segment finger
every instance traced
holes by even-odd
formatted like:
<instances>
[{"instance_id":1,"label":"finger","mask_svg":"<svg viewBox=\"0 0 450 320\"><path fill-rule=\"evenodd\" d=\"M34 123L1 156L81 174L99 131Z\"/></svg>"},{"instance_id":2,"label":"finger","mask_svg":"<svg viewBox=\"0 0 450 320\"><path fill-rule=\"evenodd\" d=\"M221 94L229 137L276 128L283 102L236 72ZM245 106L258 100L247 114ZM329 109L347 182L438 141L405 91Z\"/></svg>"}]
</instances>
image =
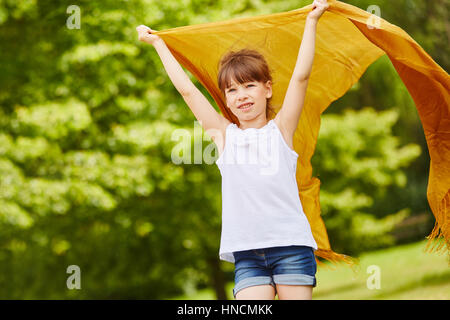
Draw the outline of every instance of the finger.
<instances>
[{"instance_id":1,"label":"finger","mask_svg":"<svg viewBox=\"0 0 450 320\"><path fill-rule=\"evenodd\" d=\"M141 25L140 27L143 32L150 32L151 30L152 29L144 25Z\"/></svg>"},{"instance_id":2,"label":"finger","mask_svg":"<svg viewBox=\"0 0 450 320\"><path fill-rule=\"evenodd\" d=\"M141 25L142 26L138 26L136 29L138 32L145 33L147 32L147 28L145 26Z\"/></svg>"},{"instance_id":3,"label":"finger","mask_svg":"<svg viewBox=\"0 0 450 320\"><path fill-rule=\"evenodd\" d=\"M318 3L318 7L321 9L323 9L327 7L327 4L325 2L321 1L319 2Z\"/></svg>"}]
</instances>

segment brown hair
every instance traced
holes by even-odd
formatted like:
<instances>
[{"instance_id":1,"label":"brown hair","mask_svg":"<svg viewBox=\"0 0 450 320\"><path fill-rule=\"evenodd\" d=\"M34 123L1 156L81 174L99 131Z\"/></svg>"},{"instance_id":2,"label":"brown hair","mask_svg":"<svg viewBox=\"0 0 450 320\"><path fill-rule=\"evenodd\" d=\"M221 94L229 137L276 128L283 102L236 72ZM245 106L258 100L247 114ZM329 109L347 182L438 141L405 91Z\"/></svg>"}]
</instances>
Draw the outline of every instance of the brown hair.
<instances>
[{"instance_id":1,"label":"brown hair","mask_svg":"<svg viewBox=\"0 0 450 320\"><path fill-rule=\"evenodd\" d=\"M270 69L263 55L258 52L258 51L250 49L242 49L236 52L231 51L225 54L221 59L219 63L218 84L224 98L225 100L225 89L230 86L232 77L239 83L242 84L249 81L256 81L265 83L270 80L273 85ZM272 97L267 99L266 114L266 119L270 119L273 114L274 117L276 113L271 104Z\"/></svg>"}]
</instances>

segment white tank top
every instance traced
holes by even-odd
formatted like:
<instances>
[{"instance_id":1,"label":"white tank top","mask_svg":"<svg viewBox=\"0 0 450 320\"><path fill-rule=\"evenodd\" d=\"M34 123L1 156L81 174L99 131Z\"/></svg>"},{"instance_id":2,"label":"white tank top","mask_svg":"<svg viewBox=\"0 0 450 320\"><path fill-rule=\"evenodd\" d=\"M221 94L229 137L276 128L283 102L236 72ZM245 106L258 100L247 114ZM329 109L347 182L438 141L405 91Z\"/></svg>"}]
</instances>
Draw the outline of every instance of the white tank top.
<instances>
[{"instance_id":1,"label":"white tank top","mask_svg":"<svg viewBox=\"0 0 450 320\"><path fill-rule=\"evenodd\" d=\"M233 251L237 251L279 246L300 245L308 246L317 251L317 245L313 237L309 223L306 217L299 197L296 176L296 171L298 154L287 145L275 121L271 119L263 128L255 128L239 129L235 123L230 123L226 129L224 150L215 163L218 167L222 176L222 228L219 255L220 259L234 263Z\"/></svg>"}]
</instances>

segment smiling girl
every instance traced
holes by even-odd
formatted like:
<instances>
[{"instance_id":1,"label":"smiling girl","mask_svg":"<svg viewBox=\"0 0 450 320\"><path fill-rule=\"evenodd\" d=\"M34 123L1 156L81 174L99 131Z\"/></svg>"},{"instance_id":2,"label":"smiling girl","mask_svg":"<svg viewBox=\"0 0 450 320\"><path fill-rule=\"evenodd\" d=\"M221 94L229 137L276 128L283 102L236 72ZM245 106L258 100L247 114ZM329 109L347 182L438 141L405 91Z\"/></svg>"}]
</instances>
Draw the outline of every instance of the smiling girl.
<instances>
[{"instance_id":1,"label":"smiling girl","mask_svg":"<svg viewBox=\"0 0 450 320\"><path fill-rule=\"evenodd\" d=\"M205 131L217 130L223 135L213 138L219 149L219 157L216 162L222 176L222 230L219 257L235 264L235 285L233 292L235 299L274 299L277 293L280 299L312 299L312 289L317 285L315 276L317 269L314 252L317 247L299 197L296 179L297 154L293 149L293 136L299 122L314 58L316 27L320 17L329 6L326 0L313 0L312 11L308 14L296 64L280 111L276 115L270 104L272 93L272 78L266 61L260 53L254 50L246 49L225 54L219 63L218 84L229 109L238 119L239 125L220 115L188 77L160 37L152 33L152 29L142 25L137 28L139 40L152 44L159 55L169 77ZM261 172L261 167L274 159L279 161L276 170ZM235 161L243 151L257 161L253 163ZM254 148L264 144L267 148Z\"/></svg>"}]
</instances>

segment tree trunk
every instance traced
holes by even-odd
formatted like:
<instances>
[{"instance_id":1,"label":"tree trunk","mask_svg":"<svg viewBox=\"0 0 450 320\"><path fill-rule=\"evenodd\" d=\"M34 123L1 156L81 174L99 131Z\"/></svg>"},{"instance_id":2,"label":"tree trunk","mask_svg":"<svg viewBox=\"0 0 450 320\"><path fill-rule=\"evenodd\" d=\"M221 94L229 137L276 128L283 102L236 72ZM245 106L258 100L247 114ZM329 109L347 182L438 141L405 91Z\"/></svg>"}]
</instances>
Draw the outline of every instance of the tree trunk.
<instances>
[{"instance_id":1,"label":"tree trunk","mask_svg":"<svg viewBox=\"0 0 450 320\"><path fill-rule=\"evenodd\" d=\"M210 267L211 273L211 278L212 284L216 294L216 298L219 300L227 300L227 295L225 289L225 284L226 284L224 272L221 269L220 264L220 260L216 257L210 257L212 258L208 258L208 263Z\"/></svg>"}]
</instances>

